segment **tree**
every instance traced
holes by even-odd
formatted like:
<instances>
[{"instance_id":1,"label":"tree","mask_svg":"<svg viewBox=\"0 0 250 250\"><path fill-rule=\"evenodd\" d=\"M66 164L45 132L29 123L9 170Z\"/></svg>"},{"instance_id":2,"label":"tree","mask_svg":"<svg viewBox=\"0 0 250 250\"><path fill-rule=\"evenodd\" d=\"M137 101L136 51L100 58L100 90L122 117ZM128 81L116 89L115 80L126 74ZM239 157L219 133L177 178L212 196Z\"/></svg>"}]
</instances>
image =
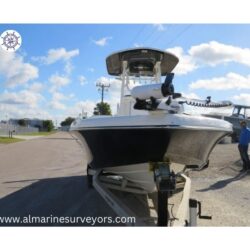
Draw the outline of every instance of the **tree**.
<instances>
[{"instance_id":1,"label":"tree","mask_svg":"<svg viewBox=\"0 0 250 250\"><path fill-rule=\"evenodd\" d=\"M53 120L43 120L43 128L47 130L49 132L50 132L54 129L54 125L52 121Z\"/></svg>"},{"instance_id":2,"label":"tree","mask_svg":"<svg viewBox=\"0 0 250 250\"><path fill-rule=\"evenodd\" d=\"M18 125L21 126L26 127L27 125L27 120L23 119L19 119L18 121Z\"/></svg>"},{"instance_id":3,"label":"tree","mask_svg":"<svg viewBox=\"0 0 250 250\"><path fill-rule=\"evenodd\" d=\"M101 103L97 103L96 108L95 106L93 114L96 115L111 115L111 109L109 104L104 102L99 102Z\"/></svg>"},{"instance_id":4,"label":"tree","mask_svg":"<svg viewBox=\"0 0 250 250\"><path fill-rule=\"evenodd\" d=\"M61 126L70 126L73 121L75 121L75 118L69 117L68 116L65 120L60 123Z\"/></svg>"}]
</instances>

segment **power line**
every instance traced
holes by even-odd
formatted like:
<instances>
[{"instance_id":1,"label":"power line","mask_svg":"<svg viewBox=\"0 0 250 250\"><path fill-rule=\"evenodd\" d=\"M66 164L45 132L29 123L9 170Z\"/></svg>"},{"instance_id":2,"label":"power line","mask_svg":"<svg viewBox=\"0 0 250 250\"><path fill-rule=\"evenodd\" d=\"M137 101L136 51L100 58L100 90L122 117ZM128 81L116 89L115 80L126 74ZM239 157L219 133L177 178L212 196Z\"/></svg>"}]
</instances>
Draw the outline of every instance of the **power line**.
<instances>
[{"instance_id":1,"label":"power line","mask_svg":"<svg viewBox=\"0 0 250 250\"><path fill-rule=\"evenodd\" d=\"M147 35L143 40L143 44L146 45L147 41L149 41L158 30L156 26L155 28L154 25L152 25L148 26L152 28L149 30L149 34L147 31L148 34ZM141 33L142 35L142 31L144 31L146 27L146 25L144 25L143 29L140 30L137 35L133 41L134 43L135 41L139 36Z\"/></svg>"},{"instance_id":2,"label":"power line","mask_svg":"<svg viewBox=\"0 0 250 250\"><path fill-rule=\"evenodd\" d=\"M158 31L157 28L158 27L153 27L153 32L152 32L145 38L144 43L147 43L145 42L149 40L149 38L150 38Z\"/></svg>"},{"instance_id":3,"label":"power line","mask_svg":"<svg viewBox=\"0 0 250 250\"><path fill-rule=\"evenodd\" d=\"M180 32L171 40L169 40L171 41L167 43L166 46L168 46L178 39L181 35L183 35L190 27L191 29L192 24L190 24L187 26Z\"/></svg>"},{"instance_id":4,"label":"power line","mask_svg":"<svg viewBox=\"0 0 250 250\"><path fill-rule=\"evenodd\" d=\"M147 25L142 25L142 26L135 36L128 45L128 47L130 47L132 43L133 44L135 41L139 36L142 32L143 30L144 32L144 30L146 26Z\"/></svg>"},{"instance_id":5,"label":"power line","mask_svg":"<svg viewBox=\"0 0 250 250\"><path fill-rule=\"evenodd\" d=\"M165 34L167 33L162 31L152 42L151 40L151 44L153 44L161 38L159 37L161 37ZM167 26L166 31L170 30L169 29L168 27L171 27L170 24L168 25L165 25L165 28Z\"/></svg>"}]
</instances>

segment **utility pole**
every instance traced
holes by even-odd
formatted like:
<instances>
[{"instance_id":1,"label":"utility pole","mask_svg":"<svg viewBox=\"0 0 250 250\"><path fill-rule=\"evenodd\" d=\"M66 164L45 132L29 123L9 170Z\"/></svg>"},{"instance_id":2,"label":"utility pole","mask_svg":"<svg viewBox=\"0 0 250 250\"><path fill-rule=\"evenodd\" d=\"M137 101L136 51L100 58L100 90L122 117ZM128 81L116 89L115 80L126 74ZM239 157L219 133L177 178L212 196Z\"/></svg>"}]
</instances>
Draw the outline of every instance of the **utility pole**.
<instances>
[{"instance_id":1,"label":"utility pole","mask_svg":"<svg viewBox=\"0 0 250 250\"><path fill-rule=\"evenodd\" d=\"M101 93L101 103L103 103L104 97L104 91L108 91L109 86L110 88L110 83L106 83L99 81L96 83L96 87L98 87L98 91L102 92Z\"/></svg>"}]
</instances>

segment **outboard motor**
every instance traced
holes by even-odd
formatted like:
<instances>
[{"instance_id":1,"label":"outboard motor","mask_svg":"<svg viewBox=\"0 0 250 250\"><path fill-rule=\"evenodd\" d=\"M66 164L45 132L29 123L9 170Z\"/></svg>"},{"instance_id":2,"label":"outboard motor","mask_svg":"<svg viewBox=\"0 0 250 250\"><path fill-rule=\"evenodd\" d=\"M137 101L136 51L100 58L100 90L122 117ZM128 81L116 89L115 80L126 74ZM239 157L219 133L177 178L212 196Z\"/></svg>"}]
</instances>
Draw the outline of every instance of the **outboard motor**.
<instances>
[{"instance_id":1,"label":"outboard motor","mask_svg":"<svg viewBox=\"0 0 250 250\"><path fill-rule=\"evenodd\" d=\"M174 84L173 86L172 81L174 77L174 73L168 73L166 76L164 84L162 84L161 90L164 97L171 95L175 94L174 93Z\"/></svg>"},{"instance_id":2,"label":"outboard motor","mask_svg":"<svg viewBox=\"0 0 250 250\"><path fill-rule=\"evenodd\" d=\"M151 98L160 99L170 95L174 94L174 87L172 83L173 77L174 77L174 73L169 73L167 75L164 83L154 84L149 84L141 86L137 86L132 89L131 92L131 96L136 99L142 100L146 100Z\"/></svg>"},{"instance_id":3,"label":"outboard motor","mask_svg":"<svg viewBox=\"0 0 250 250\"><path fill-rule=\"evenodd\" d=\"M168 73L166 76L164 83L154 84L150 84L141 86L137 86L132 89L131 91L131 95L136 101L135 106L134 104L134 109L155 110L159 104L160 102L159 100L164 98L168 96L173 96L173 98L175 94L174 91L174 87L172 83L172 81L174 77L174 73Z\"/></svg>"}]
</instances>

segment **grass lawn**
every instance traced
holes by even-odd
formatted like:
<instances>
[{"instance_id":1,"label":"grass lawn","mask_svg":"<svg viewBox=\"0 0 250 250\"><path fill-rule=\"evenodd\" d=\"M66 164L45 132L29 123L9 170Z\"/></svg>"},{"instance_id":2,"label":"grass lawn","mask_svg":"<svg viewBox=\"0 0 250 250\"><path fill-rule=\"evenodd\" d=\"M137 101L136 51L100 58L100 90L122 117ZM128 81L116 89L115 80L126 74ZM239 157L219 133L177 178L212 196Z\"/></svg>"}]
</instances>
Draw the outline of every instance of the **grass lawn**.
<instances>
[{"instance_id":1,"label":"grass lawn","mask_svg":"<svg viewBox=\"0 0 250 250\"><path fill-rule=\"evenodd\" d=\"M23 141L23 139L14 138L2 137L0 135L0 144L6 144L18 142Z\"/></svg>"},{"instance_id":2,"label":"grass lawn","mask_svg":"<svg viewBox=\"0 0 250 250\"><path fill-rule=\"evenodd\" d=\"M34 132L28 133L18 134L18 135L33 136L44 136L53 134L57 132L58 131L53 131L49 132Z\"/></svg>"}]
</instances>

